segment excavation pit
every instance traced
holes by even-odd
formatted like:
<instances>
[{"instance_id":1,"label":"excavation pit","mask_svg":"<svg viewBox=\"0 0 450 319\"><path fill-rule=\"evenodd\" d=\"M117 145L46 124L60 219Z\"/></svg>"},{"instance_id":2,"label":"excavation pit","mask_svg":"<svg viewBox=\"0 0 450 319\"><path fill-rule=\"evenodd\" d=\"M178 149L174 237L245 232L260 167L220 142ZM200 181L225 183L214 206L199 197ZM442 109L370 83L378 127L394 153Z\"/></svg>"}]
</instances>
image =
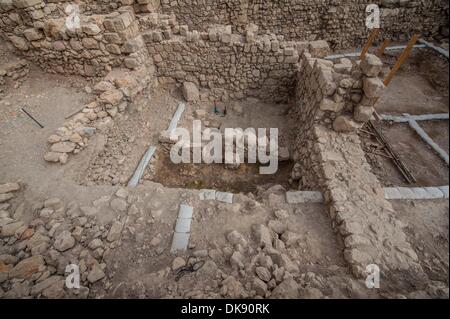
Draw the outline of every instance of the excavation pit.
<instances>
[{"instance_id":1,"label":"excavation pit","mask_svg":"<svg viewBox=\"0 0 450 319\"><path fill-rule=\"evenodd\" d=\"M183 163L175 164L170 157L170 149L174 145L159 145L156 157L148 167L144 176L144 180L151 180L162 184L168 187L172 187L202 189L206 188L237 193L257 192L259 187L266 186L280 185L287 189L297 186L290 182L290 176L294 163L289 157L290 152L289 147L292 143L291 124L287 117L289 106L284 104L276 104L266 103L250 98L242 101L218 102L206 102L188 107L178 126L187 129L191 134L193 130L192 124L194 120L205 128L213 129L223 134L228 129L236 129L244 131L248 129L254 129L256 133L261 128L266 129L266 137L271 138L270 129L278 129L278 143L281 151L278 159L277 168L273 174L262 174L259 167L266 167L270 164L249 164L247 158L238 165L229 165L222 162L210 164L203 163ZM203 140L202 144L203 148L208 142ZM248 155L247 148L244 154ZM222 144L222 150L226 149Z\"/></svg>"},{"instance_id":2,"label":"excavation pit","mask_svg":"<svg viewBox=\"0 0 450 319\"><path fill-rule=\"evenodd\" d=\"M259 172L259 164L242 164L237 168L228 168L223 164L175 164L171 162L168 152L160 152L158 158L153 165L155 174L151 180L162 184L168 187L181 188L208 189L212 189L235 193L252 193L257 192L258 187L265 186L281 185L286 189L294 187L289 182L290 176L294 163L290 161L279 163L279 167L277 173L270 175L261 175Z\"/></svg>"}]
</instances>

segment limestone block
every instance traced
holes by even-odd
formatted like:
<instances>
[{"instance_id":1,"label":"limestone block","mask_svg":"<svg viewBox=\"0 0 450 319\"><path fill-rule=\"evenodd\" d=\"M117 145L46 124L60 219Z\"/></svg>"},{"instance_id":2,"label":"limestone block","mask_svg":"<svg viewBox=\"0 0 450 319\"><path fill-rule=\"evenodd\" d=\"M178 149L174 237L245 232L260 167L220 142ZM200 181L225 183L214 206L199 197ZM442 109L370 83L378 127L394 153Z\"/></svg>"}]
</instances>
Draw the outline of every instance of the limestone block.
<instances>
[{"instance_id":1,"label":"limestone block","mask_svg":"<svg viewBox=\"0 0 450 319\"><path fill-rule=\"evenodd\" d=\"M382 69L383 65L382 61L376 56L372 54L366 54L360 65L363 72L366 76L371 77L376 77L378 76Z\"/></svg>"},{"instance_id":2,"label":"limestone block","mask_svg":"<svg viewBox=\"0 0 450 319\"><path fill-rule=\"evenodd\" d=\"M364 123L369 121L371 119L372 115L374 112L374 108L370 106L359 105L355 108L354 113L354 118L356 121Z\"/></svg>"},{"instance_id":3,"label":"limestone block","mask_svg":"<svg viewBox=\"0 0 450 319\"><path fill-rule=\"evenodd\" d=\"M192 82L184 82L183 85L182 92L183 90L183 95L186 101L190 102L194 102L199 100L199 91L196 85Z\"/></svg>"},{"instance_id":4,"label":"limestone block","mask_svg":"<svg viewBox=\"0 0 450 319\"><path fill-rule=\"evenodd\" d=\"M365 77L363 81L363 86L364 92L367 97L372 98L380 97L385 88L385 86L381 80L380 78L373 78Z\"/></svg>"}]
</instances>

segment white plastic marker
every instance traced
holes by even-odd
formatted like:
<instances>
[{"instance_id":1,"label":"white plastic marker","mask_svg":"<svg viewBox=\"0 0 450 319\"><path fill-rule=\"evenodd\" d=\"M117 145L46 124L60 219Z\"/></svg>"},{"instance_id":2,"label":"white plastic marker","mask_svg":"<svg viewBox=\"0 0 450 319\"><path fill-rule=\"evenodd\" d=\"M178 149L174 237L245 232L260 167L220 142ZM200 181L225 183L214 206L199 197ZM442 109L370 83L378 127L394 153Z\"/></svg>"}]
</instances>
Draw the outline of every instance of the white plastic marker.
<instances>
[{"instance_id":1,"label":"white plastic marker","mask_svg":"<svg viewBox=\"0 0 450 319\"><path fill-rule=\"evenodd\" d=\"M419 42L434 50L444 56L448 59L449 59L449 51L446 50L440 47L436 46L431 43L427 42L426 40L420 39L417 41Z\"/></svg>"},{"instance_id":2,"label":"white plastic marker","mask_svg":"<svg viewBox=\"0 0 450 319\"><path fill-rule=\"evenodd\" d=\"M411 119L408 122L410 127L414 129L419 136L432 148L436 151L441 158L446 162L447 166L449 165L449 156L439 145L434 142L431 138L418 124L415 120Z\"/></svg>"},{"instance_id":3,"label":"white plastic marker","mask_svg":"<svg viewBox=\"0 0 450 319\"><path fill-rule=\"evenodd\" d=\"M381 115L381 119L386 121L390 121L398 123L404 123L408 122L412 119L416 121L421 121L442 120L449 120L449 113L437 113L439 114L435 114L413 115L405 114L402 116L400 116L384 114Z\"/></svg>"},{"instance_id":4,"label":"white plastic marker","mask_svg":"<svg viewBox=\"0 0 450 319\"><path fill-rule=\"evenodd\" d=\"M321 192L313 191L289 191L287 192L286 193L286 202L289 204L313 203L322 203L325 201Z\"/></svg>"},{"instance_id":5,"label":"white plastic marker","mask_svg":"<svg viewBox=\"0 0 450 319\"><path fill-rule=\"evenodd\" d=\"M170 252L174 254L180 251L183 252L187 250L190 236L190 229L192 220L193 212L193 208L186 204L180 204L179 212L175 227L175 231L173 237L172 244Z\"/></svg>"},{"instance_id":6,"label":"white plastic marker","mask_svg":"<svg viewBox=\"0 0 450 319\"><path fill-rule=\"evenodd\" d=\"M145 153L138 166L133 176L130 180L128 184L128 187L136 187L138 184L143 175L146 168L150 160L153 156L156 150L156 147L152 146L150 146L146 153Z\"/></svg>"},{"instance_id":7,"label":"white plastic marker","mask_svg":"<svg viewBox=\"0 0 450 319\"><path fill-rule=\"evenodd\" d=\"M446 186L434 187L413 188L401 187L392 187L384 188L385 195L385 199L390 200L407 200L405 199L414 200L419 200L442 199L449 199L449 187L447 184Z\"/></svg>"},{"instance_id":8,"label":"white plastic marker","mask_svg":"<svg viewBox=\"0 0 450 319\"><path fill-rule=\"evenodd\" d=\"M148 164L150 160L153 156L156 151L156 147L150 146L146 153L144 155L135 172L133 176L128 183L128 187L136 187L141 179ZM169 134L174 130L175 130L181 117L181 116L185 109L185 104L181 102L178 106L176 111L170 123L168 129Z\"/></svg>"},{"instance_id":9,"label":"white plastic marker","mask_svg":"<svg viewBox=\"0 0 450 319\"><path fill-rule=\"evenodd\" d=\"M180 103L171 121L167 130L170 134L171 133L177 128L178 123L181 118L181 116L185 109L185 105L184 103Z\"/></svg>"}]
</instances>

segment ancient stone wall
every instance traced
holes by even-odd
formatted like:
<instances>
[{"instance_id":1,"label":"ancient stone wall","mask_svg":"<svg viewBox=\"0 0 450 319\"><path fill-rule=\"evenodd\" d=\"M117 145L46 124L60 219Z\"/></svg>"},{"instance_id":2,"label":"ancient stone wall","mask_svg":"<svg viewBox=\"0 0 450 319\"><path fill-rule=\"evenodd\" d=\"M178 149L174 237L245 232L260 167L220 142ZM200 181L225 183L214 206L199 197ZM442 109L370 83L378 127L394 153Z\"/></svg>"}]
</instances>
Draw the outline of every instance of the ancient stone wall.
<instances>
[{"instance_id":1,"label":"ancient stone wall","mask_svg":"<svg viewBox=\"0 0 450 319\"><path fill-rule=\"evenodd\" d=\"M324 56L325 52L316 51L318 49L310 46L310 52L304 52L301 57L298 74L295 105L291 111L293 116L298 119L298 130L303 133L296 136L296 151L295 158L298 163L294 168L292 176L293 180L300 180L300 184L304 187L321 187L323 183L317 179L318 174L317 170L321 160L314 154L315 140L312 135L314 125L318 124L338 132L351 132L361 128L363 124L370 120L374 111L373 106L384 90L384 84L379 76L382 70L382 61L374 55L367 54L362 61L354 61L344 58L337 61L331 61L312 57L310 53L317 57Z\"/></svg>"},{"instance_id":2,"label":"ancient stone wall","mask_svg":"<svg viewBox=\"0 0 450 319\"><path fill-rule=\"evenodd\" d=\"M239 35L231 33L231 29L223 28L214 28L204 32L190 31L182 25L179 34L172 36L169 32L151 31L143 34L143 38L153 59L157 74L161 82L176 81L182 83L186 81L195 83L208 94L211 99L226 100L232 98L242 98L246 96L256 96L262 100L285 101L294 92L299 54L308 44L280 41L275 35L268 35L247 39ZM203 98L209 98L205 94Z\"/></svg>"},{"instance_id":3,"label":"ancient stone wall","mask_svg":"<svg viewBox=\"0 0 450 319\"><path fill-rule=\"evenodd\" d=\"M132 44L126 44L128 40L133 40L139 33L139 25L135 18L134 11L129 7L123 7L113 13L105 15L80 15L80 28L71 29L66 26L66 16L60 12L60 8L52 3L45 3L41 0L22 0L7 6L3 3L0 15L2 23L1 35L12 42L16 49L20 51L23 56L35 62L48 72L75 74L87 76L104 76L114 67L124 65L135 68L142 64L147 57L146 50L141 51L135 50Z\"/></svg>"},{"instance_id":4,"label":"ancient stone wall","mask_svg":"<svg viewBox=\"0 0 450 319\"><path fill-rule=\"evenodd\" d=\"M407 240L403 225L396 217L392 206L384 197L383 188L371 170L360 144L360 139L356 133L340 133L325 127L320 124L314 124L311 133L312 152L317 159L315 177L320 182L330 218L336 231L343 240L345 246L344 257L349 264L355 276L364 278L368 275L367 266L376 264L380 269L385 282L397 283L400 278L426 276L419 264L417 255Z\"/></svg>"},{"instance_id":5,"label":"ancient stone wall","mask_svg":"<svg viewBox=\"0 0 450 319\"><path fill-rule=\"evenodd\" d=\"M328 41L332 48L346 48L360 46L367 38L368 31L365 25L366 14L365 10L367 5L374 3L380 5L382 12L382 24L383 36L395 40L404 40L412 33L417 31L422 33L424 37L446 36L444 30L448 30L448 2L444 0L411 1L381 0L372 1L360 0L346 0L342 1L324 0L306 0L300 1L290 0L162 0L161 5L164 13L175 13L182 24L186 24L193 28L206 30L209 24L230 24L236 32L243 32L246 24L253 23L259 26L262 31L285 36L287 40L308 41L322 39Z\"/></svg>"}]
</instances>

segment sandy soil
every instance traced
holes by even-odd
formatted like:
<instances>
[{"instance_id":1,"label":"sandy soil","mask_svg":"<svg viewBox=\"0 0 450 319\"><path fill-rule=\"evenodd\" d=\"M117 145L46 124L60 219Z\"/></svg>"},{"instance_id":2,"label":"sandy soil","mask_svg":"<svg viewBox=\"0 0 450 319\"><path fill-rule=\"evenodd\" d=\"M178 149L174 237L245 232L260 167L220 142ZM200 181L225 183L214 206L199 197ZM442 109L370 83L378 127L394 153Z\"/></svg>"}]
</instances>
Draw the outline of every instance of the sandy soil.
<instances>
[{"instance_id":1,"label":"sandy soil","mask_svg":"<svg viewBox=\"0 0 450 319\"><path fill-rule=\"evenodd\" d=\"M434 200L432 201L393 201L392 204L397 213L397 217L406 225L408 239L419 256L420 263L431 280L448 282L449 252L449 204L447 200Z\"/></svg>"},{"instance_id":2,"label":"sandy soil","mask_svg":"<svg viewBox=\"0 0 450 319\"><path fill-rule=\"evenodd\" d=\"M402 67L383 94L376 106L377 112L381 114L403 114L401 113L418 114L449 113L448 93L449 84L448 80L449 70L448 61L444 60L434 52L426 50L415 50ZM390 67L394 65L400 52L395 51L387 54L383 59L383 62Z\"/></svg>"},{"instance_id":3,"label":"sandy soil","mask_svg":"<svg viewBox=\"0 0 450 319\"><path fill-rule=\"evenodd\" d=\"M407 183L391 159L378 154L387 154L383 149L381 144L372 136L362 133L360 135L363 141L363 145L366 152L366 157L371 165L373 174L375 173L384 186L436 186L448 185L449 181L448 167L442 159L405 123L395 123L391 124L384 122L382 127L382 131L396 153L409 169L415 177L417 181L416 185L411 185ZM449 136L448 127L448 122L444 121L436 126L436 129L439 133L439 140L445 146L445 141L448 141ZM429 123L426 127L434 126L434 123Z\"/></svg>"}]
</instances>

